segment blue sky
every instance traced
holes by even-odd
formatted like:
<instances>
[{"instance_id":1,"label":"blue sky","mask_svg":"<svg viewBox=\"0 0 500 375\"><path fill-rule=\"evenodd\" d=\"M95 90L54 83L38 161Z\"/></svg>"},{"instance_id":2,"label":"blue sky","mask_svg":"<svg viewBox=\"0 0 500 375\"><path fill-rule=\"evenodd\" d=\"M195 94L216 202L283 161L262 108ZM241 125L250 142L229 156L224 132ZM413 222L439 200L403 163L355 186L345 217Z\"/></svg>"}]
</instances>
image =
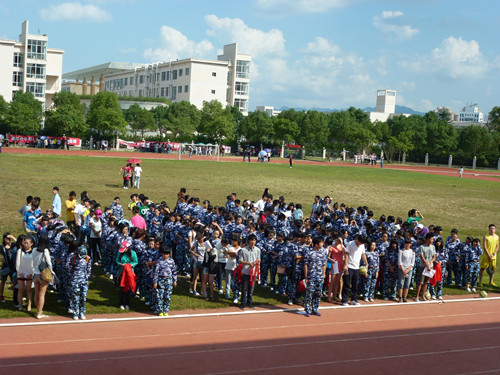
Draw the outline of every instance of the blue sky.
<instances>
[{"instance_id":1,"label":"blue sky","mask_svg":"<svg viewBox=\"0 0 500 375\"><path fill-rule=\"evenodd\" d=\"M135 0L82 0L78 2L23 0L1 0L0 5L0 38L17 39L24 19L30 20L30 31L49 34L49 47L65 49L63 73L110 61L141 62L163 61L177 58L198 57L216 59L224 44L238 42L240 52L252 54L250 111L259 105L299 107L338 108L375 106L376 89L397 89L398 103L422 111L431 110L438 106L448 106L457 113L465 103L476 102L486 115L494 105L500 105L500 52L498 38L500 34L500 0L469 1L457 0L259 0L240 1L220 0L165 0L161 1Z\"/></svg>"}]
</instances>

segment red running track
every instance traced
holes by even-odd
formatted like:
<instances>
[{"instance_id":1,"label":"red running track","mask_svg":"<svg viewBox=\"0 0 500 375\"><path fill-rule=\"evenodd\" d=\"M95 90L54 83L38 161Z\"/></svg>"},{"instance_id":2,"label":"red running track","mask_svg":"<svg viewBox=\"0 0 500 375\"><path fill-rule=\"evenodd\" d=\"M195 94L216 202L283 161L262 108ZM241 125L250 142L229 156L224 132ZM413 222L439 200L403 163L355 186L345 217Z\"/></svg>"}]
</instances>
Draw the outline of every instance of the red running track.
<instances>
[{"instance_id":1,"label":"red running track","mask_svg":"<svg viewBox=\"0 0 500 375\"><path fill-rule=\"evenodd\" d=\"M347 374L459 374L500 373L500 299L474 302L427 303L359 308L349 307L322 311L323 316L306 318L296 313L244 314L227 316L189 318L13 327L1 327L0 374L52 373L57 374L200 374L329 374L340 372Z\"/></svg>"},{"instance_id":2,"label":"red running track","mask_svg":"<svg viewBox=\"0 0 500 375\"><path fill-rule=\"evenodd\" d=\"M6 153L27 154L52 155L71 155L99 157L129 158L178 160L178 154L169 154L143 153L131 151L112 151L108 152L72 149L70 150L63 150L28 148L3 147L1 151ZM455 176L458 178L458 169L452 168L417 165L407 165L389 164L385 163L384 168L422 173ZM464 178L468 178L500 182L500 171L470 170L465 170L463 174ZM342 166L372 168L380 168L380 165L376 166L363 165L344 162L337 162L298 160L294 160L294 164L303 164L329 166ZM182 155L182 160L214 160L214 157L208 157L193 155L191 159L186 155ZM242 162L242 157L225 156L220 158L221 161L236 162ZM288 159L273 158L270 163L277 164L288 164ZM252 158L256 163L258 158Z\"/></svg>"}]
</instances>

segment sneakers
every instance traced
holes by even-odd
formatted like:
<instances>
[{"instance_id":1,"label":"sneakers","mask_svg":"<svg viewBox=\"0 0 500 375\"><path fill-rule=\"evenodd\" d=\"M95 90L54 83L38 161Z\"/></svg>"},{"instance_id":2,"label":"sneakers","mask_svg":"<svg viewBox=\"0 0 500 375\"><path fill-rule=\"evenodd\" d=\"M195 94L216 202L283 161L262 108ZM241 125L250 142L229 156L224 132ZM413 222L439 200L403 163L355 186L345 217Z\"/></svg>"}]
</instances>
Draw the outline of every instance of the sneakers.
<instances>
[{"instance_id":1,"label":"sneakers","mask_svg":"<svg viewBox=\"0 0 500 375\"><path fill-rule=\"evenodd\" d=\"M469 293L473 291L471 289L469 286L467 289L467 293L468 291Z\"/></svg>"},{"instance_id":2,"label":"sneakers","mask_svg":"<svg viewBox=\"0 0 500 375\"><path fill-rule=\"evenodd\" d=\"M168 313L159 313L159 316L162 317L168 317Z\"/></svg>"},{"instance_id":3,"label":"sneakers","mask_svg":"<svg viewBox=\"0 0 500 375\"><path fill-rule=\"evenodd\" d=\"M498 287L497 286L494 282L491 282L490 285L494 287Z\"/></svg>"},{"instance_id":4,"label":"sneakers","mask_svg":"<svg viewBox=\"0 0 500 375\"><path fill-rule=\"evenodd\" d=\"M441 301L444 299L442 298L444 297L440 296L439 295L438 300L442 300Z\"/></svg>"},{"instance_id":5,"label":"sneakers","mask_svg":"<svg viewBox=\"0 0 500 375\"><path fill-rule=\"evenodd\" d=\"M111 280L113 280L113 276L111 273L109 276L110 281Z\"/></svg>"},{"instance_id":6,"label":"sneakers","mask_svg":"<svg viewBox=\"0 0 500 375\"><path fill-rule=\"evenodd\" d=\"M67 310L68 314L73 314L73 310L69 308Z\"/></svg>"},{"instance_id":7,"label":"sneakers","mask_svg":"<svg viewBox=\"0 0 500 375\"><path fill-rule=\"evenodd\" d=\"M235 298L233 301L234 304L238 304L238 298Z\"/></svg>"},{"instance_id":8,"label":"sneakers","mask_svg":"<svg viewBox=\"0 0 500 375\"><path fill-rule=\"evenodd\" d=\"M292 304L293 306L293 301L291 300L289 300L287 304L291 306Z\"/></svg>"},{"instance_id":9,"label":"sneakers","mask_svg":"<svg viewBox=\"0 0 500 375\"><path fill-rule=\"evenodd\" d=\"M81 319L79 320L86 320L86 316L82 314L81 314L79 318Z\"/></svg>"},{"instance_id":10,"label":"sneakers","mask_svg":"<svg viewBox=\"0 0 500 375\"><path fill-rule=\"evenodd\" d=\"M73 315L73 320L79 320L79 317L77 315Z\"/></svg>"},{"instance_id":11,"label":"sneakers","mask_svg":"<svg viewBox=\"0 0 500 375\"><path fill-rule=\"evenodd\" d=\"M390 299L387 297L382 298L386 301L388 301Z\"/></svg>"},{"instance_id":12,"label":"sneakers","mask_svg":"<svg viewBox=\"0 0 500 375\"><path fill-rule=\"evenodd\" d=\"M322 316L320 315L322 314L317 311L313 312L313 314L317 316Z\"/></svg>"},{"instance_id":13,"label":"sneakers","mask_svg":"<svg viewBox=\"0 0 500 375\"><path fill-rule=\"evenodd\" d=\"M253 310L255 310L255 306L251 305L253 304L249 304L245 307L252 309Z\"/></svg>"},{"instance_id":14,"label":"sneakers","mask_svg":"<svg viewBox=\"0 0 500 375\"><path fill-rule=\"evenodd\" d=\"M244 310L245 308L245 306L243 305L241 305L239 306L240 310Z\"/></svg>"},{"instance_id":15,"label":"sneakers","mask_svg":"<svg viewBox=\"0 0 500 375\"><path fill-rule=\"evenodd\" d=\"M434 294L431 298L434 300L436 300L436 296Z\"/></svg>"},{"instance_id":16,"label":"sneakers","mask_svg":"<svg viewBox=\"0 0 500 375\"><path fill-rule=\"evenodd\" d=\"M472 288L472 292L476 292L476 288Z\"/></svg>"},{"instance_id":17,"label":"sneakers","mask_svg":"<svg viewBox=\"0 0 500 375\"><path fill-rule=\"evenodd\" d=\"M120 305L120 308L121 310L125 310L125 306L124 305Z\"/></svg>"},{"instance_id":18,"label":"sneakers","mask_svg":"<svg viewBox=\"0 0 500 375\"><path fill-rule=\"evenodd\" d=\"M37 315L36 318L39 319L48 318L48 316L43 314L39 315Z\"/></svg>"},{"instance_id":19,"label":"sneakers","mask_svg":"<svg viewBox=\"0 0 500 375\"><path fill-rule=\"evenodd\" d=\"M222 295L223 293L223 289L219 289L219 295Z\"/></svg>"},{"instance_id":20,"label":"sneakers","mask_svg":"<svg viewBox=\"0 0 500 375\"><path fill-rule=\"evenodd\" d=\"M230 299L230 295L228 294L226 294L225 297L226 299Z\"/></svg>"},{"instance_id":21,"label":"sneakers","mask_svg":"<svg viewBox=\"0 0 500 375\"><path fill-rule=\"evenodd\" d=\"M306 317L310 317L310 313L307 312L303 315Z\"/></svg>"},{"instance_id":22,"label":"sneakers","mask_svg":"<svg viewBox=\"0 0 500 375\"><path fill-rule=\"evenodd\" d=\"M353 306L357 306L360 305L359 302L355 301L351 301L351 305Z\"/></svg>"},{"instance_id":23,"label":"sneakers","mask_svg":"<svg viewBox=\"0 0 500 375\"><path fill-rule=\"evenodd\" d=\"M349 305L347 304L349 303L346 302L342 303L342 305L343 306L347 307Z\"/></svg>"},{"instance_id":24,"label":"sneakers","mask_svg":"<svg viewBox=\"0 0 500 375\"><path fill-rule=\"evenodd\" d=\"M274 289L274 287L272 285L270 288L270 291L273 291Z\"/></svg>"},{"instance_id":25,"label":"sneakers","mask_svg":"<svg viewBox=\"0 0 500 375\"><path fill-rule=\"evenodd\" d=\"M0 301L1 303L5 303L6 301L4 297L5 296L0 296Z\"/></svg>"},{"instance_id":26,"label":"sneakers","mask_svg":"<svg viewBox=\"0 0 500 375\"><path fill-rule=\"evenodd\" d=\"M420 302L420 301L419 297L415 297L414 302Z\"/></svg>"},{"instance_id":27,"label":"sneakers","mask_svg":"<svg viewBox=\"0 0 500 375\"><path fill-rule=\"evenodd\" d=\"M130 310L130 309L129 305L125 305L125 310Z\"/></svg>"},{"instance_id":28,"label":"sneakers","mask_svg":"<svg viewBox=\"0 0 500 375\"><path fill-rule=\"evenodd\" d=\"M197 291L193 291L193 295L195 296L199 296L200 295Z\"/></svg>"},{"instance_id":29,"label":"sneakers","mask_svg":"<svg viewBox=\"0 0 500 375\"><path fill-rule=\"evenodd\" d=\"M403 303L406 303L407 302L407 298L403 298Z\"/></svg>"},{"instance_id":30,"label":"sneakers","mask_svg":"<svg viewBox=\"0 0 500 375\"><path fill-rule=\"evenodd\" d=\"M191 289L189 289L189 293L192 294L193 294L193 290Z\"/></svg>"},{"instance_id":31,"label":"sneakers","mask_svg":"<svg viewBox=\"0 0 500 375\"><path fill-rule=\"evenodd\" d=\"M279 291L277 290L276 289L275 294L279 294Z\"/></svg>"},{"instance_id":32,"label":"sneakers","mask_svg":"<svg viewBox=\"0 0 500 375\"><path fill-rule=\"evenodd\" d=\"M364 298L364 302L369 302L369 298Z\"/></svg>"},{"instance_id":33,"label":"sneakers","mask_svg":"<svg viewBox=\"0 0 500 375\"><path fill-rule=\"evenodd\" d=\"M367 299L370 301L368 302L373 302L375 301L371 298Z\"/></svg>"}]
</instances>

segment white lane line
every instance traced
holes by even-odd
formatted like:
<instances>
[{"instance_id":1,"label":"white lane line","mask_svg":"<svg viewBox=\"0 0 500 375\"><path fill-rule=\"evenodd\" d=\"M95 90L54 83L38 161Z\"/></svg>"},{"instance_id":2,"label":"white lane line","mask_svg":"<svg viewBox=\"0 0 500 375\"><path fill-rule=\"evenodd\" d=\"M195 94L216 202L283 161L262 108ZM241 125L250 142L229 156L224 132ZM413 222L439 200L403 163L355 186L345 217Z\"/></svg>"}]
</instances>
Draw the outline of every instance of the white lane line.
<instances>
[{"instance_id":1,"label":"white lane line","mask_svg":"<svg viewBox=\"0 0 500 375\"><path fill-rule=\"evenodd\" d=\"M488 331L500 329L500 326L483 328L455 330L449 331L435 331L412 333L396 335L382 335L369 337L351 338L326 340L289 342L280 344L259 345L251 346L243 346L203 350L174 352L167 352L139 355L119 356L91 358L87 357L80 359L41 362L25 363L0 364L0 368L22 367L71 363L91 361L103 361L127 359L136 359L160 357L188 355L196 355L209 353L214 354L242 351L243 350L257 350L278 348L283 347L319 345L363 341L400 338L408 338L440 334L455 334L459 333Z\"/></svg>"},{"instance_id":2,"label":"white lane line","mask_svg":"<svg viewBox=\"0 0 500 375\"><path fill-rule=\"evenodd\" d=\"M295 312L299 313L305 309L302 308L281 308L277 309L223 312L188 314L170 315L167 317L161 317L154 315L139 317L117 318L99 318L83 320L44 321L40 321L36 320L27 322L11 323L6 323L0 324L0 327L15 327L45 325L76 324L84 324L106 322L137 321L146 320L192 318L207 317L214 317L238 315L261 314L291 312ZM500 297L488 297L486 298L477 298L457 299L441 301L437 300L416 303L389 303L367 304L356 306L350 306L346 307L338 305L332 306L319 306L320 310L363 308L386 307L390 306L393 307L413 306L418 305L452 303L488 301L500 300Z\"/></svg>"},{"instance_id":3,"label":"white lane line","mask_svg":"<svg viewBox=\"0 0 500 375\"><path fill-rule=\"evenodd\" d=\"M481 374L496 373L500 373L500 368L495 369L489 370L488 370L472 372L468 373L463 373L457 375L474 375Z\"/></svg>"},{"instance_id":4,"label":"white lane line","mask_svg":"<svg viewBox=\"0 0 500 375\"><path fill-rule=\"evenodd\" d=\"M432 356L445 354L470 352L477 351L494 350L500 348L500 346L491 346L487 347L481 347L462 349L455 349L431 352L423 352L419 353L395 355L375 357L351 359L349 360L340 360L324 362L308 363L298 364L283 366L278 366L254 369L250 369L210 373L206 373L202 375L224 375L256 372L269 371L273 371L285 369L294 369L315 366L326 366L336 364L356 363L361 362L384 360L396 359L412 357L427 356Z\"/></svg>"},{"instance_id":5,"label":"white lane line","mask_svg":"<svg viewBox=\"0 0 500 375\"><path fill-rule=\"evenodd\" d=\"M16 346L51 344L71 343L76 342L88 342L97 341L143 339L161 337L183 336L194 335L209 335L225 333L241 332L241 328L235 329L227 329L203 331L191 331L172 333L141 335L136 335L112 337L111 336L91 338L85 338L49 341L32 341L34 342L23 341L18 343L6 342L0 343L0 347L5 346L11 347ZM359 324L382 323L388 321L394 322L397 321L414 321L420 319L427 319L427 315L422 317L409 317L363 320L341 321L320 323L271 326L264 326L249 328L245 328L245 331L259 331L264 329L273 330L296 328L325 327L330 326L354 324ZM498 314L497 310L489 312L468 313L460 314L433 315L433 319L447 319L455 317L466 317L484 315Z\"/></svg>"}]
</instances>

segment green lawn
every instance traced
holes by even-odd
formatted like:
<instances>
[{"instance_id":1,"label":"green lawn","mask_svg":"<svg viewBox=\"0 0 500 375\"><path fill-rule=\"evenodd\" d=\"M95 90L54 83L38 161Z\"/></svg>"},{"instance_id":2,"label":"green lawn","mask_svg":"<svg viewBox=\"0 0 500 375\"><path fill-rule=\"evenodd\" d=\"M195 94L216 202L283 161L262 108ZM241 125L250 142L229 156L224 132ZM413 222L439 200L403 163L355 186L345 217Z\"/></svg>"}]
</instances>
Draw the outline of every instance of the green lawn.
<instances>
[{"instance_id":1,"label":"green lawn","mask_svg":"<svg viewBox=\"0 0 500 375\"><path fill-rule=\"evenodd\" d=\"M224 204L226 195L235 192L241 200L245 199L258 200L266 186L274 196L284 195L287 202L302 203L307 214L315 195L330 195L334 201L342 202L354 207L365 205L374 211L376 219L382 214L406 217L409 208L416 208L424 214L424 225L442 225L446 237L452 228L458 228L461 239L466 236L482 237L487 231L488 224L493 223L499 225L500 183L385 169L303 165L295 164L292 170L285 164L274 164L157 160L146 160L142 162L141 192L157 202L164 200L173 207L179 187L186 187L190 195L209 200L214 204ZM16 235L22 232L19 208L24 204L26 195L41 196L43 209L50 208L52 200L52 186L60 186L62 200L66 198L71 189L78 193L85 190L103 206L109 205L115 196L120 196L125 207L133 190L123 190L119 170L125 160L119 158L8 154L2 153L0 157L0 232L9 231ZM96 270L91 283L88 304L88 313L121 312L116 308L118 294L111 282ZM228 301L209 303L187 295L187 285L183 281L174 293L171 309L222 307L227 305ZM257 288L257 303L277 304L275 297L268 291ZM64 314L63 309L55 303L56 296L48 293L47 310L49 314ZM17 316L26 314L11 311L11 303L0 304L0 317ZM134 301L132 309L142 311L148 311L142 303ZM454 289L446 289L447 294L461 292ZM7 290L6 297L11 296Z\"/></svg>"}]
</instances>

